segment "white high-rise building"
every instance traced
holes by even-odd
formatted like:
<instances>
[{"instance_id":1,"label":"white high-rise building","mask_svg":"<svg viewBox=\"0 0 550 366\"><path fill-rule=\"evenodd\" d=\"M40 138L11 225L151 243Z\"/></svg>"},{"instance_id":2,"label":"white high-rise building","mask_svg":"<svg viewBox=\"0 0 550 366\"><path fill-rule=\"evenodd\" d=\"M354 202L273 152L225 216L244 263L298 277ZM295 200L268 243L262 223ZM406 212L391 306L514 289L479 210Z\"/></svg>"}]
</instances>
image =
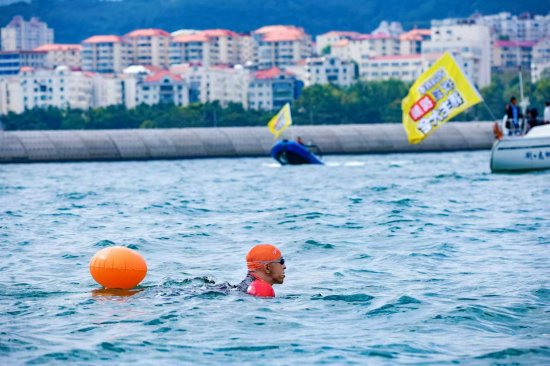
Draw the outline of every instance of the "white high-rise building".
<instances>
[{"instance_id":1,"label":"white high-rise building","mask_svg":"<svg viewBox=\"0 0 550 366\"><path fill-rule=\"evenodd\" d=\"M252 37L254 44L254 63L260 69L267 69L275 67L283 67L290 66L302 59L313 56L313 45L310 35L306 34L302 28L291 26L273 25L275 26L265 26L256 30L252 33Z\"/></svg>"},{"instance_id":2,"label":"white high-rise building","mask_svg":"<svg viewBox=\"0 0 550 366\"><path fill-rule=\"evenodd\" d=\"M543 78L543 77L550 78L550 37L542 39L533 46L532 60L531 69L531 73L532 81L536 82Z\"/></svg>"},{"instance_id":3,"label":"white high-rise building","mask_svg":"<svg viewBox=\"0 0 550 366\"><path fill-rule=\"evenodd\" d=\"M181 76L166 70L162 70L153 72L140 65L138 66L132 66L124 70L124 75L120 76L123 80L122 87L122 94L127 108L134 108L138 105L143 104L151 105L160 104L173 104L179 106L184 106L189 104L189 89L187 83Z\"/></svg>"},{"instance_id":4,"label":"white high-rise building","mask_svg":"<svg viewBox=\"0 0 550 366\"><path fill-rule=\"evenodd\" d=\"M414 29L408 32L403 33L399 36L400 44L400 55L408 55L421 54L422 50L422 44L427 41L431 39L431 29Z\"/></svg>"},{"instance_id":5,"label":"white high-rise building","mask_svg":"<svg viewBox=\"0 0 550 366\"><path fill-rule=\"evenodd\" d=\"M102 73L119 73L129 66L131 61L130 46L123 38L115 35L96 35L87 39L82 42L81 59L82 57L82 69L86 71L90 71Z\"/></svg>"},{"instance_id":6,"label":"white high-rise building","mask_svg":"<svg viewBox=\"0 0 550 366\"><path fill-rule=\"evenodd\" d=\"M493 43L492 66L494 68L503 70L507 69L509 70L513 69L517 70L519 66L527 70L531 68L532 53L535 42L529 41L496 41Z\"/></svg>"},{"instance_id":7,"label":"white high-rise building","mask_svg":"<svg viewBox=\"0 0 550 366\"><path fill-rule=\"evenodd\" d=\"M484 16L476 16L470 19L477 24L487 25L491 30L493 36L493 40L532 41L537 41L550 35L550 13L546 15L532 15L528 13L521 14L517 16L507 12L502 12L497 14ZM455 19L458 23L460 20Z\"/></svg>"},{"instance_id":8,"label":"white high-rise building","mask_svg":"<svg viewBox=\"0 0 550 366\"><path fill-rule=\"evenodd\" d=\"M177 74L184 78L189 86L191 99L190 102L199 102L204 103L217 101L224 107L231 103L241 103L245 109L248 105L247 96L248 85L250 78L250 72L239 65L234 67L220 66L177 65L171 68L172 72Z\"/></svg>"},{"instance_id":9,"label":"white high-rise building","mask_svg":"<svg viewBox=\"0 0 550 366\"><path fill-rule=\"evenodd\" d=\"M37 18L33 17L27 22L20 16L15 16L8 25L0 29L2 50L6 51L27 50L31 50L45 44L49 44L54 42L54 31L50 28L44 22L40 22Z\"/></svg>"},{"instance_id":10,"label":"white high-rise building","mask_svg":"<svg viewBox=\"0 0 550 366\"><path fill-rule=\"evenodd\" d=\"M330 52L327 53L332 55L333 49L334 44L342 44L341 41L359 37L361 34L357 32L345 31L331 31L320 35L316 37L316 50L318 55L322 55L330 49Z\"/></svg>"},{"instance_id":11,"label":"white high-rise building","mask_svg":"<svg viewBox=\"0 0 550 366\"><path fill-rule=\"evenodd\" d=\"M197 63L206 66L211 66L223 64L230 65L236 65L239 61L239 48L238 35L234 32L228 30L218 29L200 31L193 34L184 34L178 35L172 38L170 46L170 64Z\"/></svg>"},{"instance_id":12,"label":"white high-rise building","mask_svg":"<svg viewBox=\"0 0 550 366\"><path fill-rule=\"evenodd\" d=\"M286 70L292 72L299 80L303 81L305 87L318 84L329 84L341 86L350 86L355 80L355 65L349 60L343 60L337 57L329 55L327 56L311 58L307 58L299 62L295 65L286 68Z\"/></svg>"},{"instance_id":13,"label":"white high-rise building","mask_svg":"<svg viewBox=\"0 0 550 366\"><path fill-rule=\"evenodd\" d=\"M93 83L90 75L79 71L74 72L65 66L60 66L53 70L36 70L30 67L23 67L18 75L12 77L6 80L7 86L4 88L7 95L0 99L7 101L5 110L17 113L22 113L25 109L40 108L44 108L49 106L61 108L87 109L93 106Z\"/></svg>"},{"instance_id":14,"label":"white high-rise building","mask_svg":"<svg viewBox=\"0 0 550 366\"><path fill-rule=\"evenodd\" d=\"M297 79L293 74L275 67L267 70L261 70L254 73L250 81L248 91L248 108L259 110L277 110L281 108L287 103L292 103L301 91L302 82Z\"/></svg>"},{"instance_id":15,"label":"white high-rise building","mask_svg":"<svg viewBox=\"0 0 550 366\"><path fill-rule=\"evenodd\" d=\"M95 73L91 75L91 77L93 84L93 108L107 107L113 105L121 105L126 103L126 97L124 79L114 74L103 74Z\"/></svg>"},{"instance_id":16,"label":"white high-rise building","mask_svg":"<svg viewBox=\"0 0 550 366\"><path fill-rule=\"evenodd\" d=\"M154 66L162 68L167 68L169 65L169 52L171 36L168 32L160 29L138 29L127 34L123 37L129 48L129 65L145 65Z\"/></svg>"},{"instance_id":17,"label":"white high-rise building","mask_svg":"<svg viewBox=\"0 0 550 366\"><path fill-rule=\"evenodd\" d=\"M81 51L82 46L78 44L45 44L33 50L46 52L44 67L46 68L53 69L59 66L64 65L73 68L82 68Z\"/></svg>"},{"instance_id":18,"label":"white high-rise building","mask_svg":"<svg viewBox=\"0 0 550 366\"><path fill-rule=\"evenodd\" d=\"M375 57L365 61L360 76L362 80L370 81L385 80L393 79L408 82L414 81L436 61L442 55L438 54L412 54L408 55L398 55Z\"/></svg>"},{"instance_id":19,"label":"white high-rise building","mask_svg":"<svg viewBox=\"0 0 550 366\"><path fill-rule=\"evenodd\" d=\"M427 41L422 44L422 54L441 54L448 51L455 55L457 59L461 59L461 66L467 76L480 88L489 85L491 80L491 36L489 26L471 23L467 24L433 25L442 23L438 22L433 22L431 30L431 40Z\"/></svg>"}]
</instances>

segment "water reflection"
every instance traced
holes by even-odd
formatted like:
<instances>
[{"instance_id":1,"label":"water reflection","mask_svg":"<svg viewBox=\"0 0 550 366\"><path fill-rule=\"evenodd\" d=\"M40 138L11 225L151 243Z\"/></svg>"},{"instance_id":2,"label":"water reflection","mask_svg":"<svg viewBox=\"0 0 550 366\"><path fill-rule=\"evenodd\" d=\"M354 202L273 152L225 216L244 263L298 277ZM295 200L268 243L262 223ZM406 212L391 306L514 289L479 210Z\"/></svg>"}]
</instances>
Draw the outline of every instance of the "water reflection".
<instances>
[{"instance_id":1,"label":"water reflection","mask_svg":"<svg viewBox=\"0 0 550 366\"><path fill-rule=\"evenodd\" d=\"M92 291L92 297L128 297L133 296L143 291L144 290L143 288L137 289L129 289L131 290L123 289L112 289L100 288L102 289L97 289Z\"/></svg>"}]
</instances>

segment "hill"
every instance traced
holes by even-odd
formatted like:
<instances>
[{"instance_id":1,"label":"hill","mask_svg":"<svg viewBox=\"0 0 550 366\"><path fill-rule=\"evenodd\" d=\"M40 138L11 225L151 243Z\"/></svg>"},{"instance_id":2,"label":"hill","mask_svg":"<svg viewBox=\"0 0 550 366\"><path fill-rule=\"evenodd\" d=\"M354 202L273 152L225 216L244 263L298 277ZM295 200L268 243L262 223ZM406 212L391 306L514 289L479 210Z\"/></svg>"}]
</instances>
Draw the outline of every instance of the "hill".
<instances>
[{"instance_id":1,"label":"hill","mask_svg":"<svg viewBox=\"0 0 550 366\"><path fill-rule=\"evenodd\" d=\"M50 25L55 31L55 39L57 43L77 43L94 34L123 34L134 29L152 27L165 29L170 32L180 29L226 28L240 32L247 32L269 24L290 24L304 27L307 32L313 35L319 34L332 30L350 30L362 32L371 32L383 20L400 21L405 29L429 26L430 19L439 19L449 17L466 17L476 12L491 14L506 11L516 14L523 12L538 14L548 14L548 5L546 1L536 0L525 0L521 2L514 0L487 1L479 0L470 1L450 0L443 2L436 0L322 0L269 0L255 1L233 0L34 0L30 2L23 2L0 6L0 25L4 26L16 15L22 15L27 19L35 15Z\"/></svg>"}]
</instances>

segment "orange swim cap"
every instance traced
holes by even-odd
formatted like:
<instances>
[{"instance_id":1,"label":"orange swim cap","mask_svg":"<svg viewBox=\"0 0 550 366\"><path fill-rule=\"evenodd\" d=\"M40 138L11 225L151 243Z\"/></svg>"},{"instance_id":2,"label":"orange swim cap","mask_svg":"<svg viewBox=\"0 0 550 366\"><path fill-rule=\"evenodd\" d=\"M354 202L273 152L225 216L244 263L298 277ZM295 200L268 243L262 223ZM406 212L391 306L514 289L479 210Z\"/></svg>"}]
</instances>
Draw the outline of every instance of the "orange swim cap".
<instances>
[{"instance_id":1,"label":"orange swim cap","mask_svg":"<svg viewBox=\"0 0 550 366\"><path fill-rule=\"evenodd\" d=\"M264 263L266 262L279 260L281 257L281 253L279 249L274 246L270 244L260 244L253 247L248 253L246 257L247 264L248 270L255 270L261 268Z\"/></svg>"}]
</instances>

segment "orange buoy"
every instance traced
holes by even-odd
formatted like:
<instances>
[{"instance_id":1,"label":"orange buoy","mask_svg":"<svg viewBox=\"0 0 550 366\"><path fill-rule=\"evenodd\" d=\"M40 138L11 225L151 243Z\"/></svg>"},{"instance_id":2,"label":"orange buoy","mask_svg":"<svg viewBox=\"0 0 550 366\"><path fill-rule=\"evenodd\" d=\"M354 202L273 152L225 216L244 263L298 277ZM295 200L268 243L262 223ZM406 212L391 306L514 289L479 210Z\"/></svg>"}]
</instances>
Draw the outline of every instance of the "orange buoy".
<instances>
[{"instance_id":1,"label":"orange buoy","mask_svg":"<svg viewBox=\"0 0 550 366\"><path fill-rule=\"evenodd\" d=\"M102 249L95 254L90 261L89 269L94 280L106 288L130 289L138 285L144 278L147 272L147 266L143 257L137 252L128 248L119 246L115 246Z\"/></svg>"}]
</instances>

